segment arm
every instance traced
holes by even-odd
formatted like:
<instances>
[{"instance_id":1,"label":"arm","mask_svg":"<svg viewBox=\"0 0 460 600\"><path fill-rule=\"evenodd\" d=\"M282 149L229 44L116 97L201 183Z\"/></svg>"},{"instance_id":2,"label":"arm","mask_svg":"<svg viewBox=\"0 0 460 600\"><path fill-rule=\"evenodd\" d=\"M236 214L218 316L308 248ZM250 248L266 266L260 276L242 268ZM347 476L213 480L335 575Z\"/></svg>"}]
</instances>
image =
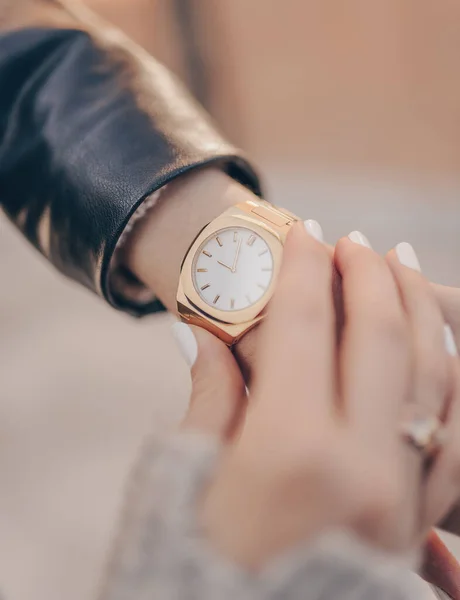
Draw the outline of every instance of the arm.
<instances>
[{"instance_id":1,"label":"arm","mask_svg":"<svg viewBox=\"0 0 460 600\"><path fill-rule=\"evenodd\" d=\"M452 328L457 345L460 349L460 288L445 286L437 284L433 284L433 289L442 309L445 320ZM457 504L449 514L439 525L443 529L460 537L460 504Z\"/></svg>"},{"instance_id":2,"label":"arm","mask_svg":"<svg viewBox=\"0 0 460 600\"><path fill-rule=\"evenodd\" d=\"M201 598L268 600L272 598L301 599L385 600L419 597L401 563L379 548L412 549L422 536L419 519L412 520L425 490L420 467L424 458L394 435L400 420L400 405L407 397L406 380L412 361L403 358L413 347L408 327L393 335L404 319L394 281L380 258L369 250L342 239L337 254L346 296L348 335L340 351L343 378L337 380L340 397L336 395L336 346L333 333L333 307L329 300L331 271L327 251L298 227L287 240L278 290L270 306L270 316L264 323L250 411L246 411L244 384L233 357L224 344L202 329L176 323L175 330L192 370L192 396L181 433L166 441L150 443L145 449L130 490L122 528L102 597L106 600L122 598ZM365 310L374 289L383 296L375 315ZM372 374L359 366L366 355L376 356L377 350L383 359L374 363ZM356 532L354 537L330 534L343 528ZM383 314L387 338L381 340ZM438 350L441 358L445 351L441 340ZM367 540L368 544L356 541L356 534ZM368 397L374 398L370 416ZM368 425L363 436L363 418ZM409 468L416 476L406 477ZM404 282L407 274L399 267Z\"/></svg>"},{"instance_id":3,"label":"arm","mask_svg":"<svg viewBox=\"0 0 460 600\"><path fill-rule=\"evenodd\" d=\"M210 600L276 600L280 598L288 600L409 600L419 597L419 591L400 562L350 536L327 535L303 548L292 551L276 562L257 572L245 568L219 554L202 535L202 528L195 514L196 499L204 493L203 482L211 478L217 469L221 447L213 437L187 432L176 436L166 442L152 441L143 452L125 509L125 517L120 531L115 555L103 585L101 600L172 598Z\"/></svg>"},{"instance_id":4,"label":"arm","mask_svg":"<svg viewBox=\"0 0 460 600\"><path fill-rule=\"evenodd\" d=\"M129 303L111 284L109 273L115 247L133 213L146 198L158 200L146 237L159 236L152 257L150 268L153 277L145 277L143 268L130 258L133 246L127 249L127 261L124 266L146 282L169 309L174 309L173 295L177 284L177 249L172 242L180 238L182 249L206 222L244 194L259 192L257 177L243 156L217 133L209 119L168 72L118 31L105 26L77 4L66 2L69 6L79 8L69 13L58 2L24 1L1 6L0 67L0 100L2 108L0 123L0 196L4 210L35 246L61 271L102 295L115 307L141 314L160 308L160 302ZM206 188L206 195L195 195L196 185ZM181 183L164 188L176 178L184 179Z\"/></svg>"},{"instance_id":5,"label":"arm","mask_svg":"<svg viewBox=\"0 0 460 600\"><path fill-rule=\"evenodd\" d=\"M138 222L128 239L122 258L131 271L150 289L154 290L168 310L176 314L176 295L181 263L188 248L198 232L210 221L229 207L250 198L251 192L224 174L214 169L206 169L189 175L180 179L169 187L154 209ZM254 368L257 327L245 335L235 348L236 355L247 378L250 367ZM185 204L191 210L184 211Z\"/></svg>"}]
</instances>

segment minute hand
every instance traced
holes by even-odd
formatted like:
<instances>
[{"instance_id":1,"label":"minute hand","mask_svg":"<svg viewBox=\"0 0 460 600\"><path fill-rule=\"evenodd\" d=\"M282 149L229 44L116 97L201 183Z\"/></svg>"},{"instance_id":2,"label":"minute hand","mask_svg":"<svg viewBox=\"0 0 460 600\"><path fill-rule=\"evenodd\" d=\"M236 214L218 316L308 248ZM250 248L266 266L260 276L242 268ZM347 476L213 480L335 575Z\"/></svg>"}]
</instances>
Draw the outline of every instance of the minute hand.
<instances>
[{"instance_id":1,"label":"minute hand","mask_svg":"<svg viewBox=\"0 0 460 600\"><path fill-rule=\"evenodd\" d=\"M242 239L240 238L237 249L233 264L231 269L232 273L234 273L236 272L236 268L239 255L242 242Z\"/></svg>"}]
</instances>

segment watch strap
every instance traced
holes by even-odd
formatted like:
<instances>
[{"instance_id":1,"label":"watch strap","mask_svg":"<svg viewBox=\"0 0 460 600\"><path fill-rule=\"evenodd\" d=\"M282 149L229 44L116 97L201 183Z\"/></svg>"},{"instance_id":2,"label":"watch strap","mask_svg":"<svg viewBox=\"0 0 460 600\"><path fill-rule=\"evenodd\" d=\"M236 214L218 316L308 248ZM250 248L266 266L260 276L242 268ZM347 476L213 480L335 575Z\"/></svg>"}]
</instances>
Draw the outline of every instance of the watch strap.
<instances>
[{"instance_id":1,"label":"watch strap","mask_svg":"<svg viewBox=\"0 0 460 600\"><path fill-rule=\"evenodd\" d=\"M255 216L271 227L277 229L279 233L286 234L293 223L301 220L297 216L287 210L276 207L265 200L252 199L237 205L238 209Z\"/></svg>"}]
</instances>

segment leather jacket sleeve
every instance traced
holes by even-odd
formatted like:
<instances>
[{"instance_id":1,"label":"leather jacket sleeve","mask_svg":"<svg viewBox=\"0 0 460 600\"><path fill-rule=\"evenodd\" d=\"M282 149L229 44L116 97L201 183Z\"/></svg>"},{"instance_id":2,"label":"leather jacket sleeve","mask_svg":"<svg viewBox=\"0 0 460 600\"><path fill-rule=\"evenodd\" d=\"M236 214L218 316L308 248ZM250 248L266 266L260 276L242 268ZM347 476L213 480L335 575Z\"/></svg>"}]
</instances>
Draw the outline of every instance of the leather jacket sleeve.
<instances>
[{"instance_id":1,"label":"leather jacket sleeve","mask_svg":"<svg viewBox=\"0 0 460 600\"><path fill-rule=\"evenodd\" d=\"M92 33L83 29L58 29L51 26L3 31L0 35L0 203L7 214L35 247L63 273L105 297L113 306L140 313L158 308L158 303L145 307L127 306L110 291L108 283L108 267L117 242L130 217L144 199L173 179L190 170L212 162L255 192L260 193L257 177L243 155L220 136L206 115L168 71L122 35Z\"/></svg>"}]
</instances>

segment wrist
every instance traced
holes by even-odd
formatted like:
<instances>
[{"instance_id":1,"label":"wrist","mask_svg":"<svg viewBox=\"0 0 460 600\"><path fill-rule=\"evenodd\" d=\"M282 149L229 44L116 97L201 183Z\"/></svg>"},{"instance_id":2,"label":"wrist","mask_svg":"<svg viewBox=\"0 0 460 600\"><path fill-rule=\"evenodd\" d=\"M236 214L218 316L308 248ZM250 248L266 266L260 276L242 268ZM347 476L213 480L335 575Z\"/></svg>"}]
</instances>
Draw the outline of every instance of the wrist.
<instances>
[{"instance_id":1,"label":"wrist","mask_svg":"<svg viewBox=\"0 0 460 600\"><path fill-rule=\"evenodd\" d=\"M207 168L185 175L169 185L160 195L157 203L134 226L127 239L122 251L122 263L148 288L152 290L170 312L177 314L176 296L182 262L190 245L201 229L231 206L253 198L253 194L221 171L211 168ZM245 377L248 381L250 368L254 362L256 329L246 334L235 349L235 354Z\"/></svg>"},{"instance_id":2,"label":"wrist","mask_svg":"<svg viewBox=\"0 0 460 600\"><path fill-rule=\"evenodd\" d=\"M184 175L169 185L162 193L156 205L134 227L123 251L123 263L141 281L156 294L170 312L177 313L176 296L181 264L187 251L193 240L203 227L231 206L251 198L253 194L221 171L211 168L207 168Z\"/></svg>"}]
</instances>

